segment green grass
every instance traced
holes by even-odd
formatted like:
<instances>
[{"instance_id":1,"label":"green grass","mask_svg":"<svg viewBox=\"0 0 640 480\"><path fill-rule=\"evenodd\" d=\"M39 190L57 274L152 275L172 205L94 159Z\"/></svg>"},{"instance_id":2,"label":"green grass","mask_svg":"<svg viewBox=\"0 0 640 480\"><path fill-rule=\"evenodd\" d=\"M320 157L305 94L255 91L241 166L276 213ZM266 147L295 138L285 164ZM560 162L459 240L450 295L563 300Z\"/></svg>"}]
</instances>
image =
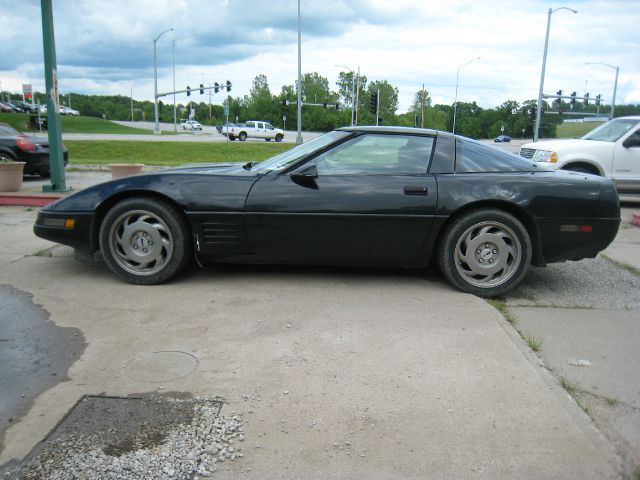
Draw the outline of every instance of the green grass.
<instances>
[{"instance_id":1,"label":"green grass","mask_svg":"<svg viewBox=\"0 0 640 480\"><path fill-rule=\"evenodd\" d=\"M514 326L516 325L516 320L514 316L509 312L506 303L499 300L493 299L485 299L488 303L498 310L509 323Z\"/></svg>"},{"instance_id":2,"label":"green grass","mask_svg":"<svg viewBox=\"0 0 640 480\"><path fill-rule=\"evenodd\" d=\"M526 342L531 349L531 350L535 352L539 352L543 342L542 340L532 336L525 336L524 338Z\"/></svg>"},{"instance_id":3,"label":"green grass","mask_svg":"<svg viewBox=\"0 0 640 480\"><path fill-rule=\"evenodd\" d=\"M61 116L61 125L63 133L85 133L140 134L151 134L152 130L141 129L117 124L110 121L94 117L80 116ZM29 118L29 114L25 113L4 113L0 112L0 122L9 124L21 131L31 131L28 126ZM164 134L172 134L175 132L164 132Z\"/></svg>"},{"instance_id":4,"label":"green grass","mask_svg":"<svg viewBox=\"0 0 640 480\"><path fill-rule=\"evenodd\" d=\"M587 133L594 129L602 123L598 122L575 123L565 123L558 125L556 134L557 138L578 138L583 136Z\"/></svg>"},{"instance_id":5,"label":"green grass","mask_svg":"<svg viewBox=\"0 0 640 480\"><path fill-rule=\"evenodd\" d=\"M69 151L69 161L71 165L83 164L98 165L123 162L142 163L149 165L172 166L190 163L213 162L237 162L260 161L292 148L292 144L272 143L208 142L186 142L146 141L142 142L122 141L72 141L68 140L64 142Z\"/></svg>"}]
</instances>

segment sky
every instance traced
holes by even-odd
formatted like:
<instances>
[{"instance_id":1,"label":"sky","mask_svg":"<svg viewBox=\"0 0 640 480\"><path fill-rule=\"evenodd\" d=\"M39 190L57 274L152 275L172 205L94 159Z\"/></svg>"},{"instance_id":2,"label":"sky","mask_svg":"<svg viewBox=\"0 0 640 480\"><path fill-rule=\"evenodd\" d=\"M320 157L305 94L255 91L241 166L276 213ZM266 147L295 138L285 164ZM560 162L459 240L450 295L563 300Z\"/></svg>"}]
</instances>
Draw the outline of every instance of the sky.
<instances>
[{"instance_id":1,"label":"sky","mask_svg":"<svg viewBox=\"0 0 640 480\"><path fill-rule=\"evenodd\" d=\"M552 13L544 92L551 94L589 91L592 97L600 93L607 104L612 100L615 69L585 62L602 63L620 67L616 104L640 103L640 0L581 1L495 0L300 0L302 24L302 72L317 72L328 79L333 90L340 71L359 69L370 80L386 80L399 89L399 113L408 110L416 92L424 85L435 103L453 104L456 93L456 79L458 71L458 101L476 101L481 107L492 108L508 100L522 101L537 98L541 70L548 9L565 6L579 11L558 10ZM283 85L292 85L297 77L297 0L52 0L60 93L117 94L153 100L153 39L164 30L174 28L157 40L158 91L172 91L172 53L175 59L176 89L232 81L232 96L247 95L256 74L266 74L272 93L277 94ZM0 88L19 94L23 83L31 83L36 91L44 91L44 70L40 0L0 0ZM213 104L221 104L226 93L211 96ZM208 95L194 94L189 99L208 101ZM459 68L474 58L481 58ZM186 95L177 99L185 103Z\"/></svg>"}]
</instances>

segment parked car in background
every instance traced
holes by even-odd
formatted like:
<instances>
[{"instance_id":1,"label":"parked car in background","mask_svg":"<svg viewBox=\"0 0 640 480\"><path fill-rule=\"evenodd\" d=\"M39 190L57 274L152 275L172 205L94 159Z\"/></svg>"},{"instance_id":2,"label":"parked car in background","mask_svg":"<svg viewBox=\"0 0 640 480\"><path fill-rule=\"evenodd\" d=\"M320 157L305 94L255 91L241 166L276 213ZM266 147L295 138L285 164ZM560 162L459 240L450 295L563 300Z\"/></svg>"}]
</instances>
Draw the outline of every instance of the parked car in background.
<instances>
[{"instance_id":1,"label":"parked car in background","mask_svg":"<svg viewBox=\"0 0 640 480\"><path fill-rule=\"evenodd\" d=\"M530 265L541 266L553 262L594 257L614 240L621 219L616 189L610 179L558 171L543 171L531 162L495 147L444 132L416 128L360 126L337 129L262 162L248 162L228 165L196 164L115 180L90 187L46 206L39 213L33 232L43 238L75 248L75 258L91 261L99 250L107 266L122 279L134 284L160 284L175 276L194 259L238 263L287 263L425 268L433 258L449 282L460 290L489 297L505 294L523 279Z\"/></svg>"},{"instance_id":2,"label":"parked car in background","mask_svg":"<svg viewBox=\"0 0 640 480\"><path fill-rule=\"evenodd\" d=\"M494 142L499 143L510 143L512 139L512 138L506 135L500 135L494 139Z\"/></svg>"},{"instance_id":3,"label":"parked car in background","mask_svg":"<svg viewBox=\"0 0 640 480\"><path fill-rule=\"evenodd\" d=\"M23 133L8 124L0 123L0 155L15 161L25 162L24 171L25 174L37 174L43 177L50 177L49 151L48 138L30 136ZM66 166L68 162L68 151L63 144L64 165Z\"/></svg>"},{"instance_id":4,"label":"parked car in background","mask_svg":"<svg viewBox=\"0 0 640 480\"><path fill-rule=\"evenodd\" d=\"M198 131L202 131L203 129L203 125L198 122L194 120L181 120L181 125L184 131L185 130Z\"/></svg>"},{"instance_id":5,"label":"parked car in background","mask_svg":"<svg viewBox=\"0 0 640 480\"><path fill-rule=\"evenodd\" d=\"M12 102L23 110L23 111L33 113L37 113L38 107L37 105L22 101L14 101L16 102Z\"/></svg>"},{"instance_id":6,"label":"parked car in background","mask_svg":"<svg viewBox=\"0 0 640 480\"><path fill-rule=\"evenodd\" d=\"M5 103L1 102L0 103L0 110L1 112L10 113L14 113L15 111L11 106Z\"/></svg>"},{"instance_id":7,"label":"parked car in background","mask_svg":"<svg viewBox=\"0 0 640 480\"><path fill-rule=\"evenodd\" d=\"M244 141L248 138L261 138L267 141L274 140L277 142L281 142L284 137L284 131L281 129L273 127L270 123L263 121L249 121L227 129L223 129L220 133L226 136L231 140L235 140L237 137L240 141Z\"/></svg>"},{"instance_id":8,"label":"parked car in background","mask_svg":"<svg viewBox=\"0 0 640 480\"><path fill-rule=\"evenodd\" d=\"M599 126L579 139L559 140L552 140L525 144L520 149L520 156L530 159L548 168L568 170L608 177L613 180L619 193L624 194L640 194L640 116L629 116L616 118Z\"/></svg>"},{"instance_id":9,"label":"parked car in background","mask_svg":"<svg viewBox=\"0 0 640 480\"><path fill-rule=\"evenodd\" d=\"M60 114L65 115L69 115L76 116L80 115L80 112L69 107L65 106L60 106Z\"/></svg>"}]
</instances>

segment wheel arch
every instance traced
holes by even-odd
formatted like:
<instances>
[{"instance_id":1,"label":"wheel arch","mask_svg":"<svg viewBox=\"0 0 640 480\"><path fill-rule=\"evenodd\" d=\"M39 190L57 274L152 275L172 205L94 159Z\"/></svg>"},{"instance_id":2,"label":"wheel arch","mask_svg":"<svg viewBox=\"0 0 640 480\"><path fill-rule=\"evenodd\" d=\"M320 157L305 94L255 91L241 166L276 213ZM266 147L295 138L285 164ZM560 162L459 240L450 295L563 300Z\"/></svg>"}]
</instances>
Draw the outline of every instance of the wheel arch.
<instances>
[{"instance_id":1,"label":"wheel arch","mask_svg":"<svg viewBox=\"0 0 640 480\"><path fill-rule=\"evenodd\" d=\"M101 227L105 217L110 209L118 203L124 200L139 197L150 198L163 201L171 205L177 209L183 217L192 232L192 226L181 205L172 198L162 193L156 191L140 190L126 190L128 191L119 192L107 198L97 206L91 232L91 245L93 252L99 249L99 236Z\"/></svg>"},{"instance_id":2,"label":"wheel arch","mask_svg":"<svg viewBox=\"0 0 640 480\"><path fill-rule=\"evenodd\" d=\"M435 245L439 246L446 231L458 218L472 211L490 208L503 211L512 215L520 221L527 231L531 240L532 250L531 264L535 266L546 266L544 258L541 239L539 231L532 216L525 210L519 206L512 203L496 200L487 200L472 203L462 206L451 215L447 219L440 228Z\"/></svg>"},{"instance_id":3,"label":"wheel arch","mask_svg":"<svg viewBox=\"0 0 640 480\"><path fill-rule=\"evenodd\" d=\"M571 160L560 167L561 170L567 170L571 171L573 167L583 168L590 171L599 176L604 176L604 172L601 166L596 163L586 160Z\"/></svg>"}]
</instances>

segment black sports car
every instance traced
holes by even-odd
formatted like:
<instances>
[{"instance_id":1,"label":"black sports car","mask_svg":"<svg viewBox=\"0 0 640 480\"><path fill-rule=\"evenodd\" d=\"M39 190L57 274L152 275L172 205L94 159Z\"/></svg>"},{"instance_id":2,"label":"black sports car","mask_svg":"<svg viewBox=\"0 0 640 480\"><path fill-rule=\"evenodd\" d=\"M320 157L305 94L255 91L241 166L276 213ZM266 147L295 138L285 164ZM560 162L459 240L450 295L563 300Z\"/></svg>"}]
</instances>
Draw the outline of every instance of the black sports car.
<instances>
[{"instance_id":1,"label":"black sports car","mask_svg":"<svg viewBox=\"0 0 640 480\"><path fill-rule=\"evenodd\" d=\"M572 172L542 171L531 162L493 147L444 132L400 127L351 127L339 129L257 164L199 164L115 180L91 187L42 208L34 228L37 236L74 247L78 259L91 260L99 250L110 269L124 279L134 284L156 284L174 277L193 257L222 262L373 265L424 268L433 257L448 280L459 289L484 296L502 295L521 281L530 265L543 266L549 262L593 257L613 240L620 224L619 200L612 182L605 178Z\"/></svg>"},{"instance_id":2,"label":"black sports car","mask_svg":"<svg viewBox=\"0 0 640 480\"><path fill-rule=\"evenodd\" d=\"M0 155L15 161L25 162L24 171L25 174L38 174L43 177L50 177L49 143L47 138L31 136L25 134L17 130L10 125L4 123L0 123ZM66 166L68 162L68 150L63 146L63 151L64 165Z\"/></svg>"}]
</instances>

